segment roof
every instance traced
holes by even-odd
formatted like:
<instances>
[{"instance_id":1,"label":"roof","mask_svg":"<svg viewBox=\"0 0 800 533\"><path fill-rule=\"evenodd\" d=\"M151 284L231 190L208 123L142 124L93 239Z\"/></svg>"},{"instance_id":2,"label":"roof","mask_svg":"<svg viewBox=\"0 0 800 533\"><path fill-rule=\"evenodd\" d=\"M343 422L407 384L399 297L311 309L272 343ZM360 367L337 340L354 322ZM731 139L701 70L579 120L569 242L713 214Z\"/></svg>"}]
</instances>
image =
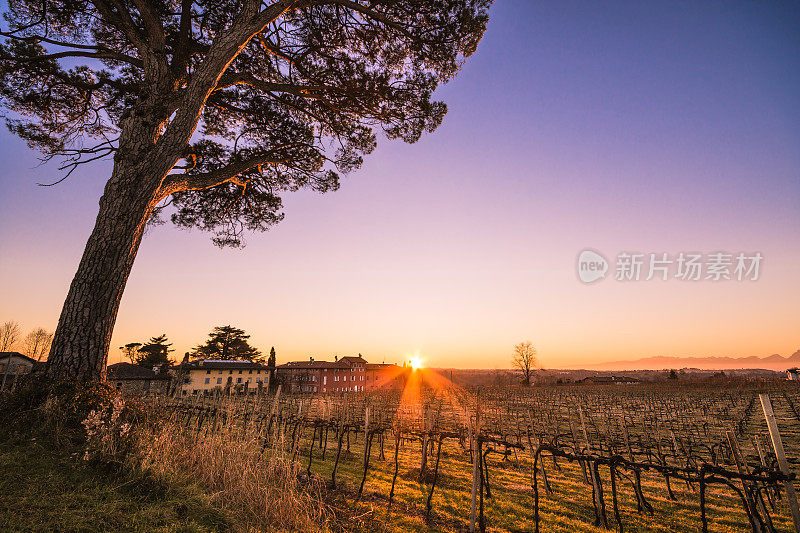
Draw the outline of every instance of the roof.
<instances>
[{"instance_id":1,"label":"roof","mask_svg":"<svg viewBox=\"0 0 800 533\"><path fill-rule=\"evenodd\" d=\"M363 357L357 356L345 356L333 361L318 361L311 358L306 361L295 361L284 363L276 367L285 370L292 369L325 369L348 368L356 363L367 365L367 361Z\"/></svg>"},{"instance_id":2,"label":"roof","mask_svg":"<svg viewBox=\"0 0 800 533\"><path fill-rule=\"evenodd\" d=\"M344 356L339 359L339 361L344 361L350 363L361 363L366 364L367 362L363 357L359 356Z\"/></svg>"},{"instance_id":3,"label":"roof","mask_svg":"<svg viewBox=\"0 0 800 533\"><path fill-rule=\"evenodd\" d=\"M386 368L398 368L398 365L395 363L366 363L365 368L368 370L378 370Z\"/></svg>"},{"instance_id":4,"label":"roof","mask_svg":"<svg viewBox=\"0 0 800 533\"><path fill-rule=\"evenodd\" d=\"M288 369L308 369L331 368L346 368L350 366L346 363L340 360L335 362L310 360L311 361L298 361L288 362L277 366L277 368Z\"/></svg>"},{"instance_id":5,"label":"roof","mask_svg":"<svg viewBox=\"0 0 800 533\"><path fill-rule=\"evenodd\" d=\"M5 352L0 352L0 359L3 359L12 357L16 357L27 360L32 363L36 363L36 360L25 355L21 353L12 351L7 351Z\"/></svg>"},{"instance_id":6,"label":"roof","mask_svg":"<svg viewBox=\"0 0 800 533\"><path fill-rule=\"evenodd\" d=\"M248 360L196 360L188 363L185 367L189 370L248 370L257 369L261 370L268 369L266 365Z\"/></svg>"},{"instance_id":7,"label":"roof","mask_svg":"<svg viewBox=\"0 0 800 533\"><path fill-rule=\"evenodd\" d=\"M130 363L123 362L107 366L107 376L109 380L166 380L171 379L169 375L161 373L157 373L151 369Z\"/></svg>"}]
</instances>

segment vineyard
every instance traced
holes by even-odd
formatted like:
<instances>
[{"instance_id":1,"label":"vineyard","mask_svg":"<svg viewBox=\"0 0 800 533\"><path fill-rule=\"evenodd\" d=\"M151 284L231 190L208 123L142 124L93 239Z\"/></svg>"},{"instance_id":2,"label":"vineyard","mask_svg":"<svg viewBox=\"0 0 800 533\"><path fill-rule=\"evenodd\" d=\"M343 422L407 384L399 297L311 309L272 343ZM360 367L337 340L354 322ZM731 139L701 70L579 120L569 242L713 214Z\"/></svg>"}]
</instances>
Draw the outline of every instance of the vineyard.
<instances>
[{"instance_id":1,"label":"vineyard","mask_svg":"<svg viewBox=\"0 0 800 533\"><path fill-rule=\"evenodd\" d=\"M194 439L220 434L246 442L266 458L279 451L289 458L302 482L326 485L333 496L332 505L359 510L357 518L338 527L350 530L596 531L795 531L797 503L793 484L800 433L800 391L793 383L765 382L714 386L653 384L512 389L468 389L456 387L429 370L411 380L403 391L302 396L280 393L226 396L152 397L159 423L166 423Z\"/></svg>"}]
</instances>

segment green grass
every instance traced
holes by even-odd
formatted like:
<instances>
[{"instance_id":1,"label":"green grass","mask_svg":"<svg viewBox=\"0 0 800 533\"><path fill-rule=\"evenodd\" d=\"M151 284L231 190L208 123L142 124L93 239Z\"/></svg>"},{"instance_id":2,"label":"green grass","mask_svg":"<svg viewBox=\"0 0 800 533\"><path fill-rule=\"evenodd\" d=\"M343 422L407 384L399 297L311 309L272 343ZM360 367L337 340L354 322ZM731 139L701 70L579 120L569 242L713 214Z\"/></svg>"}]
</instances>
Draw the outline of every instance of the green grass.
<instances>
[{"instance_id":1,"label":"green grass","mask_svg":"<svg viewBox=\"0 0 800 533\"><path fill-rule=\"evenodd\" d=\"M57 446L49 442L27 436L17 435L0 440L0 531L85 532L116 531L177 532L208 532L229 530L225 516L211 505L207 496L190 485L169 485L142 474L135 476L115 474L86 464L82 459L81 449L61 443Z\"/></svg>"}]
</instances>

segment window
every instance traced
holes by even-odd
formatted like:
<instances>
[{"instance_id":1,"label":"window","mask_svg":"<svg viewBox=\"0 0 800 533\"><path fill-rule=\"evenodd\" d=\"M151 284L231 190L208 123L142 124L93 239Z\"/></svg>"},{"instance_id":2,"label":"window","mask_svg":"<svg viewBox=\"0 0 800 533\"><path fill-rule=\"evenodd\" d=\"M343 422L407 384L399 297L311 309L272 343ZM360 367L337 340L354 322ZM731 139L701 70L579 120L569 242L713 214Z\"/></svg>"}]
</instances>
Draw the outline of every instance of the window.
<instances>
[{"instance_id":1,"label":"window","mask_svg":"<svg viewBox=\"0 0 800 533\"><path fill-rule=\"evenodd\" d=\"M360 381L364 381L364 376L360 376Z\"/></svg>"},{"instance_id":2,"label":"window","mask_svg":"<svg viewBox=\"0 0 800 533\"><path fill-rule=\"evenodd\" d=\"M259 370L258 369L257 374L261 374L261 370Z\"/></svg>"},{"instance_id":3,"label":"window","mask_svg":"<svg viewBox=\"0 0 800 533\"><path fill-rule=\"evenodd\" d=\"M244 371L240 370L238 372L239 374L243 374L241 373Z\"/></svg>"},{"instance_id":4,"label":"window","mask_svg":"<svg viewBox=\"0 0 800 533\"><path fill-rule=\"evenodd\" d=\"M248 374L252 374L253 370L252 372L252 369L248 371Z\"/></svg>"},{"instance_id":5,"label":"window","mask_svg":"<svg viewBox=\"0 0 800 533\"><path fill-rule=\"evenodd\" d=\"M217 383L219 386L222 382L222 378L217 378Z\"/></svg>"},{"instance_id":6,"label":"window","mask_svg":"<svg viewBox=\"0 0 800 533\"><path fill-rule=\"evenodd\" d=\"M224 372L221 370L219 370L218 374L222 374Z\"/></svg>"},{"instance_id":7,"label":"window","mask_svg":"<svg viewBox=\"0 0 800 533\"><path fill-rule=\"evenodd\" d=\"M242 383L242 378L237 378L237 379L236 383L238 384Z\"/></svg>"},{"instance_id":8,"label":"window","mask_svg":"<svg viewBox=\"0 0 800 533\"><path fill-rule=\"evenodd\" d=\"M205 383L206 385L210 384L210 378L205 378Z\"/></svg>"},{"instance_id":9,"label":"window","mask_svg":"<svg viewBox=\"0 0 800 533\"><path fill-rule=\"evenodd\" d=\"M206 373L209 374L211 373L211 370L207 370Z\"/></svg>"},{"instance_id":10,"label":"window","mask_svg":"<svg viewBox=\"0 0 800 533\"><path fill-rule=\"evenodd\" d=\"M229 370L229 374L232 374L233 372L233 370Z\"/></svg>"}]
</instances>

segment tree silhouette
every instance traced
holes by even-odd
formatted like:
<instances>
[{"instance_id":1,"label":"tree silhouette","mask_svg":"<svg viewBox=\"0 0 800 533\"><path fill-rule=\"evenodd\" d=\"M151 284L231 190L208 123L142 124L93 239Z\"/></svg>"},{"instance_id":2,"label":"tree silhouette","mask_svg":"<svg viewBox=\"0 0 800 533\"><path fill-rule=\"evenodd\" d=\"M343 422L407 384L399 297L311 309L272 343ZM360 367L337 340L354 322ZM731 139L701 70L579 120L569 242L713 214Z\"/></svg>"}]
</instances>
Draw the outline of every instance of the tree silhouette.
<instances>
[{"instance_id":1,"label":"tree silhouette","mask_svg":"<svg viewBox=\"0 0 800 533\"><path fill-rule=\"evenodd\" d=\"M121 350L124 357L130 361L130 362L135 364L139 348L142 346L142 343L136 342L132 342L120 347L120 351Z\"/></svg>"},{"instance_id":2,"label":"tree silhouette","mask_svg":"<svg viewBox=\"0 0 800 533\"><path fill-rule=\"evenodd\" d=\"M53 333L47 331L43 328L39 327L30 332L23 341L23 353L39 362L49 351L53 337Z\"/></svg>"},{"instance_id":3,"label":"tree silhouette","mask_svg":"<svg viewBox=\"0 0 800 533\"><path fill-rule=\"evenodd\" d=\"M306 187L323 193L338 188L340 175L357 169L376 145L377 133L411 142L440 125L447 106L431 99L436 87L455 76L464 58L473 53L486 28L488 0L147 0L16 0L7 3L5 41L0 47L0 104L13 112L8 127L48 159L57 158L66 176L82 163L113 157L113 170L105 186L95 224L64 303L48 360L48 374L62 378L95 379L101 377L120 300L148 221L157 220L167 207L175 224L212 231L216 245L241 245L243 230L265 230L282 219L280 194Z\"/></svg>"},{"instance_id":4,"label":"tree silhouette","mask_svg":"<svg viewBox=\"0 0 800 533\"><path fill-rule=\"evenodd\" d=\"M275 375L276 359L276 354L274 346L270 350L269 356L267 361L267 365L269 369L270 377L270 385L274 382Z\"/></svg>"},{"instance_id":5,"label":"tree silhouette","mask_svg":"<svg viewBox=\"0 0 800 533\"><path fill-rule=\"evenodd\" d=\"M136 357L135 361L137 365L143 366L151 369L159 364L164 371L173 365L173 361L169 359L168 354L174 350L170 348L173 343L168 343L166 335L163 334L157 337L151 337L148 343L146 343L139 348L136 353Z\"/></svg>"},{"instance_id":6,"label":"tree silhouette","mask_svg":"<svg viewBox=\"0 0 800 533\"><path fill-rule=\"evenodd\" d=\"M242 330L229 325L215 327L205 344L196 347L191 355L195 358L226 360L244 360L259 361L263 359L260 351L249 345L248 340L251 337Z\"/></svg>"},{"instance_id":7,"label":"tree silhouette","mask_svg":"<svg viewBox=\"0 0 800 533\"><path fill-rule=\"evenodd\" d=\"M8 321L0 325L0 352L8 351L19 339L20 331L18 323L14 321Z\"/></svg>"},{"instance_id":8,"label":"tree silhouette","mask_svg":"<svg viewBox=\"0 0 800 533\"><path fill-rule=\"evenodd\" d=\"M523 372L523 380L525 385L530 385L530 379L532 371L538 366L538 362L536 358L536 350L530 341L525 341L514 346L514 351L512 361L512 367Z\"/></svg>"}]
</instances>

